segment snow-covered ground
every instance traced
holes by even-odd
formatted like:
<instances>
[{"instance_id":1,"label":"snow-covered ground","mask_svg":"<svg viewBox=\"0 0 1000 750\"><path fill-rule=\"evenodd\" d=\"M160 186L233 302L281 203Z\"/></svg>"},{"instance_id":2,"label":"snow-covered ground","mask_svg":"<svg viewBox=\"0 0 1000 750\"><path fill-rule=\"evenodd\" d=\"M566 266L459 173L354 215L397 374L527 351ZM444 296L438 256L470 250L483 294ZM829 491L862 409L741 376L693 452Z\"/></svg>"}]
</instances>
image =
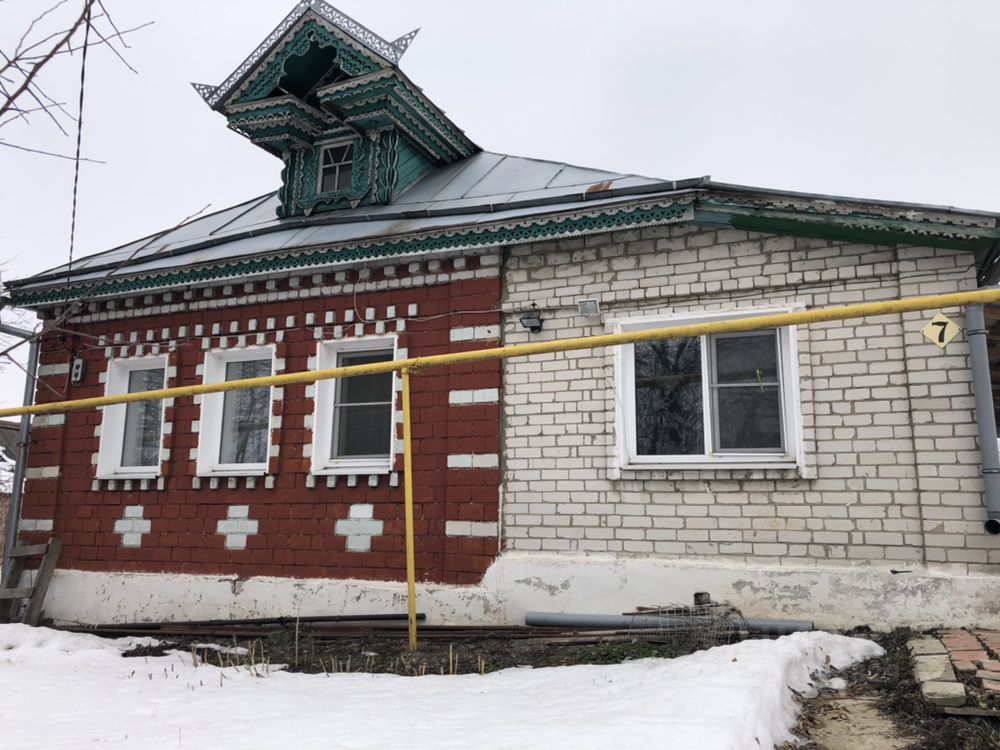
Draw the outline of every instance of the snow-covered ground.
<instances>
[{"instance_id":1,"label":"snow-covered ground","mask_svg":"<svg viewBox=\"0 0 1000 750\"><path fill-rule=\"evenodd\" d=\"M828 666L841 667L883 653L873 642L817 632L716 648L672 660L650 659L609 666L587 665L540 669L518 668L485 675L403 677L362 674L306 675L273 670L257 677L250 670L193 664L191 653L174 652L164 657L121 658L121 651L135 645L135 639L110 640L19 625L0 625L0 743L5 748L203 748L222 749L265 748L433 748L490 749L612 748L623 745L699 750L767 750L788 739L797 714L792 691L809 692L813 686L812 674Z\"/></svg>"}]
</instances>

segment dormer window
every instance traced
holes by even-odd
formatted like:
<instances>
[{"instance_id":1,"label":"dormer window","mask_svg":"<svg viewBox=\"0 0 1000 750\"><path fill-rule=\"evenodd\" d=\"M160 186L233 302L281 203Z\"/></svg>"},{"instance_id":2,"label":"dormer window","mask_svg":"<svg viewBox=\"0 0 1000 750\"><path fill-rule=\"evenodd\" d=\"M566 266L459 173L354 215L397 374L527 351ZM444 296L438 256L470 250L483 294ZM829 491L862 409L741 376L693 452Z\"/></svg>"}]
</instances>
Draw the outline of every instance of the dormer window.
<instances>
[{"instance_id":1,"label":"dormer window","mask_svg":"<svg viewBox=\"0 0 1000 750\"><path fill-rule=\"evenodd\" d=\"M349 190L352 182L353 150L353 143L325 146L322 151L320 173L320 192L326 193L331 192Z\"/></svg>"}]
</instances>

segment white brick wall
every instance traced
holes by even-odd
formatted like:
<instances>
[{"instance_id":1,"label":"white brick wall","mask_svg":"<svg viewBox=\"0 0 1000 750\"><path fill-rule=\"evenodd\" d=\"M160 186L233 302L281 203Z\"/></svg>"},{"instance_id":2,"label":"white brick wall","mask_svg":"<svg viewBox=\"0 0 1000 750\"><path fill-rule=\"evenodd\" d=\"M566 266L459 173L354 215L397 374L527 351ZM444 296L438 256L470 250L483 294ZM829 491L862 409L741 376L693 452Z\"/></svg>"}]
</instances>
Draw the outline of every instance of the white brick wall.
<instances>
[{"instance_id":1,"label":"white brick wall","mask_svg":"<svg viewBox=\"0 0 1000 750\"><path fill-rule=\"evenodd\" d=\"M804 456L800 470L629 470L616 468L614 350L568 352L505 361L505 478L503 523L506 549L659 554L671 557L718 557L772 564L877 565L906 570L922 566L955 572L1000 572L1000 538L986 535L967 345L963 334L941 351L918 332L933 313L916 313L799 327L797 340ZM815 307L973 289L976 283L971 256L953 251L918 248L897 249L677 225L512 248L505 278L505 344L606 333L605 323L577 315L577 299L598 298L606 321L630 316L782 305ZM517 323L517 312L535 303L542 311L545 329L530 335ZM964 325L960 311L948 309L947 313Z\"/></svg>"}]
</instances>

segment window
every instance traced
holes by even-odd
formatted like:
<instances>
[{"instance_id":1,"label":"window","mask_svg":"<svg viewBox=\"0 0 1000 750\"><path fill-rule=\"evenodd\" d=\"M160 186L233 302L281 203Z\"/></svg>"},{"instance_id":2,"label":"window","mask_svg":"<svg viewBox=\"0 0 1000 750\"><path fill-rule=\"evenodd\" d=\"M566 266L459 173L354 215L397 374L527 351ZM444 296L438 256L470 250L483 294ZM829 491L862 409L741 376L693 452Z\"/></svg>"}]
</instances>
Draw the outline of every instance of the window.
<instances>
[{"instance_id":1,"label":"window","mask_svg":"<svg viewBox=\"0 0 1000 750\"><path fill-rule=\"evenodd\" d=\"M203 398L199 435L198 474L246 475L266 473L270 443L271 387L263 387L208 394ZM273 350L269 347L211 352L207 354L204 367L204 383L212 383L270 376L273 369Z\"/></svg>"},{"instance_id":2,"label":"window","mask_svg":"<svg viewBox=\"0 0 1000 750\"><path fill-rule=\"evenodd\" d=\"M666 465L700 466L794 466L798 456L797 381L792 343L795 332L785 328L635 343L624 347L621 362L621 398L625 465L635 467ZM664 327L664 321L626 322L624 331ZM679 325L703 320L674 320Z\"/></svg>"},{"instance_id":3,"label":"window","mask_svg":"<svg viewBox=\"0 0 1000 750\"><path fill-rule=\"evenodd\" d=\"M163 401L156 400L114 405L104 409L98 458L98 477L103 478L151 478L159 475L162 428ZM108 368L106 394L115 395L160 389L164 387L166 361L163 356L135 358L111 361Z\"/></svg>"},{"instance_id":4,"label":"window","mask_svg":"<svg viewBox=\"0 0 1000 750\"><path fill-rule=\"evenodd\" d=\"M324 193L331 192L349 190L352 182L353 144L348 143L323 147L321 155L320 178L320 192Z\"/></svg>"},{"instance_id":5,"label":"window","mask_svg":"<svg viewBox=\"0 0 1000 750\"><path fill-rule=\"evenodd\" d=\"M314 419L313 474L363 474L388 473L391 469L391 458L394 435L394 410L395 376L394 371L318 382ZM395 340L389 337L320 343L318 362L321 369L353 366L395 360Z\"/></svg>"}]
</instances>

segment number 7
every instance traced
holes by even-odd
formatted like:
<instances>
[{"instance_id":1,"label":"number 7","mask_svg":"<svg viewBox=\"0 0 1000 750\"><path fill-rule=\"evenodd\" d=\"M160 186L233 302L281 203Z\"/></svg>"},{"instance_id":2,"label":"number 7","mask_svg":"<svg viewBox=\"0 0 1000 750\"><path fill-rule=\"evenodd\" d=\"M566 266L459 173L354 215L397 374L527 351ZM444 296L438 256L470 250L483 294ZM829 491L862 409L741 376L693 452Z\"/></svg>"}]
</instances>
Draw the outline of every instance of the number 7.
<instances>
[{"instance_id":1,"label":"number 7","mask_svg":"<svg viewBox=\"0 0 1000 750\"><path fill-rule=\"evenodd\" d=\"M938 343L945 343L945 335L949 321L932 321L932 325L937 326L941 326L938 334Z\"/></svg>"}]
</instances>

